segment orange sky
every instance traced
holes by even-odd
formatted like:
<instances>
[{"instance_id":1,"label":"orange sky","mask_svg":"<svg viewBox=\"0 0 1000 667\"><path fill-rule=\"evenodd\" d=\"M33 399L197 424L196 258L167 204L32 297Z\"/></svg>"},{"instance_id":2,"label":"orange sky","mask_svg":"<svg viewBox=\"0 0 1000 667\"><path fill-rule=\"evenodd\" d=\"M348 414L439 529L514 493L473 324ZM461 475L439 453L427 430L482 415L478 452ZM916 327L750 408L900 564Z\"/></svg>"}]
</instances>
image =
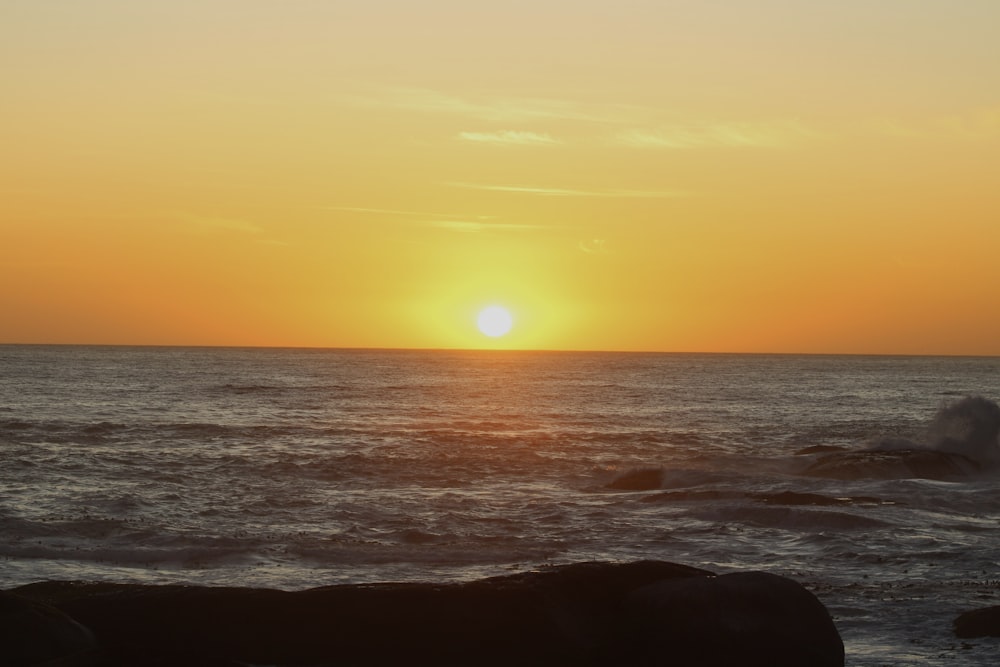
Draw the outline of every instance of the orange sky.
<instances>
[{"instance_id":1,"label":"orange sky","mask_svg":"<svg viewBox=\"0 0 1000 667\"><path fill-rule=\"evenodd\" d=\"M444 1L104 0L10 0L0 5L0 342L388 347L502 347L556 349L979 354L1000 356L1000 4L994 0L860 2L621 0ZM516 317L513 332L494 341L475 330L477 310L493 302L506 305Z\"/></svg>"}]
</instances>

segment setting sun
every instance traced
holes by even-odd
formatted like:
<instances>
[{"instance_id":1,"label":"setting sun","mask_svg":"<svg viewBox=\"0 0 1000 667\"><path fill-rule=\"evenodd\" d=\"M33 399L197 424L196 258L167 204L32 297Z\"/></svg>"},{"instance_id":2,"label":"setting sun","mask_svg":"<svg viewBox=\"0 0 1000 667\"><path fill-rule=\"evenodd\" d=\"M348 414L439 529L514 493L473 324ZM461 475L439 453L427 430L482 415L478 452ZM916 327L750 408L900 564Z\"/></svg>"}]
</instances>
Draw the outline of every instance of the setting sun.
<instances>
[{"instance_id":1,"label":"setting sun","mask_svg":"<svg viewBox=\"0 0 1000 667\"><path fill-rule=\"evenodd\" d=\"M480 331L487 336L495 338L500 337L508 333L511 329L513 325L513 318L509 311L504 307L495 305L484 308L479 314L477 321L477 325Z\"/></svg>"},{"instance_id":2,"label":"setting sun","mask_svg":"<svg viewBox=\"0 0 1000 667\"><path fill-rule=\"evenodd\" d=\"M980 627L983 598L1000 598L1000 588L984 575L1000 548L1000 473L1000 0L801 1L537 0L526 2L415 0L0 0L0 490L0 579L28 630L14 650L76 665L76 655L162 655L162 664L188 664L206 654L221 663L521 664L677 662L681 664L996 664L1000 616ZM228 626L201 629L200 603L250 606ZM146 620L104 608L117 585ZM323 608L324 623L289 623ZM196 643L161 640L201 633Z\"/></svg>"}]
</instances>

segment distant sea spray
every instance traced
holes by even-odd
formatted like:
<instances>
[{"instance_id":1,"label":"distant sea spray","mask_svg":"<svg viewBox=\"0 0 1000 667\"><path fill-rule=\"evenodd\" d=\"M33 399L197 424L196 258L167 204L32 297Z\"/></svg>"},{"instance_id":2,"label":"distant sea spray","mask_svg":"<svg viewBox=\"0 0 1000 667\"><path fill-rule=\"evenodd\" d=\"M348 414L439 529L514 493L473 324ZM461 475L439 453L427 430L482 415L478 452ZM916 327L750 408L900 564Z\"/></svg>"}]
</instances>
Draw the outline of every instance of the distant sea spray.
<instances>
[{"instance_id":1,"label":"distant sea spray","mask_svg":"<svg viewBox=\"0 0 1000 667\"><path fill-rule=\"evenodd\" d=\"M970 396L943 406L928 429L928 440L932 448L942 451L959 454L987 466L1000 466L1000 405L981 396Z\"/></svg>"},{"instance_id":2,"label":"distant sea spray","mask_svg":"<svg viewBox=\"0 0 1000 667\"><path fill-rule=\"evenodd\" d=\"M968 396L943 404L921 436L912 438L897 436L879 437L863 450L836 451L824 455L806 469L805 474L845 479L871 477L958 480L975 476L994 476L1000 469L1000 406L995 402L981 396Z\"/></svg>"}]
</instances>

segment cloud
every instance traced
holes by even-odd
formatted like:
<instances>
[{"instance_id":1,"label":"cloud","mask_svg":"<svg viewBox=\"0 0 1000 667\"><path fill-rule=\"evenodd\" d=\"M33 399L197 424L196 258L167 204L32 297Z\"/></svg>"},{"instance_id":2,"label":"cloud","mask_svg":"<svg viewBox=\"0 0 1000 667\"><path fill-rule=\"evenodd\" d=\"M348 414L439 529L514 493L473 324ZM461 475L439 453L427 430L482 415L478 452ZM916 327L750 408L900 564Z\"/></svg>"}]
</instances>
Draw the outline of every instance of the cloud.
<instances>
[{"instance_id":1,"label":"cloud","mask_svg":"<svg viewBox=\"0 0 1000 667\"><path fill-rule=\"evenodd\" d=\"M182 232L199 236L205 236L223 234L236 234L243 235L248 241L258 245L278 247L287 247L292 245L283 239L266 236L266 231L263 227L243 219L209 216L183 211L162 211L158 214L166 219L183 224Z\"/></svg>"},{"instance_id":2,"label":"cloud","mask_svg":"<svg viewBox=\"0 0 1000 667\"><path fill-rule=\"evenodd\" d=\"M500 145L535 146L550 146L562 143L546 133L507 130L505 131L483 133L479 132L462 132L457 136L464 141Z\"/></svg>"},{"instance_id":3,"label":"cloud","mask_svg":"<svg viewBox=\"0 0 1000 667\"><path fill-rule=\"evenodd\" d=\"M425 224L438 228L465 233L497 231L522 231L552 228L551 226L496 222L481 222L453 220L451 221L426 221Z\"/></svg>"},{"instance_id":4,"label":"cloud","mask_svg":"<svg viewBox=\"0 0 1000 667\"><path fill-rule=\"evenodd\" d=\"M596 238L592 239L579 241L579 249L584 252L590 254L606 254L608 251L605 239Z\"/></svg>"},{"instance_id":5,"label":"cloud","mask_svg":"<svg viewBox=\"0 0 1000 667\"><path fill-rule=\"evenodd\" d=\"M653 107L626 104L598 103L564 99L491 95L470 96L452 94L427 88L383 86L371 88L365 93L343 96L346 102L359 106L389 108L422 113L456 115L494 123L526 124L544 122L572 122L604 126L605 139L591 136L591 140L607 145L609 133L611 143L646 149L687 149L711 147L747 148L789 148L822 139L825 134L797 119L783 119L754 121L702 119L696 114L671 112ZM459 140L497 145L543 146L564 143L546 133L528 131L501 130L485 132L459 132Z\"/></svg>"},{"instance_id":6,"label":"cloud","mask_svg":"<svg viewBox=\"0 0 1000 667\"><path fill-rule=\"evenodd\" d=\"M325 207L326 210L394 217L411 218L406 224L425 226L465 233L491 231L517 231L552 228L550 226L513 223L499 221L496 217L487 215L471 216L463 214L431 213L420 211L360 207Z\"/></svg>"},{"instance_id":7,"label":"cloud","mask_svg":"<svg viewBox=\"0 0 1000 667\"><path fill-rule=\"evenodd\" d=\"M866 127L876 134L896 138L913 138L923 136L924 132L911 125L902 122L896 119L880 117L867 120Z\"/></svg>"},{"instance_id":8,"label":"cloud","mask_svg":"<svg viewBox=\"0 0 1000 667\"><path fill-rule=\"evenodd\" d=\"M487 191L555 197L588 197L611 198L673 198L691 196L691 193L677 190L656 191L609 189L599 189L589 190L557 188L510 185L479 184L462 182L446 182L446 186Z\"/></svg>"},{"instance_id":9,"label":"cloud","mask_svg":"<svg viewBox=\"0 0 1000 667\"><path fill-rule=\"evenodd\" d=\"M1000 139L1000 108L980 108L943 116L903 120L889 117L872 118L867 125L869 129L880 135L900 139L936 139L978 142L988 142Z\"/></svg>"},{"instance_id":10,"label":"cloud","mask_svg":"<svg viewBox=\"0 0 1000 667\"><path fill-rule=\"evenodd\" d=\"M260 234L264 232L263 228L255 224L242 219L215 217L183 212L169 212L167 216L197 227L204 231L227 231L248 234Z\"/></svg>"},{"instance_id":11,"label":"cloud","mask_svg":"<svg viewBox=\"0 0 1000 667\"><path fill-rule=\"evenodd\" d=\"M569 100L546 98L487 96L475 98L453 95L430 89L407 87L381 87L364 94L343 97L347 102L360 106L389 107L417 112L462 115L488 121L516 123L544 120L576 121L607 124L617 124L635 122L648 115L648 110L630 105L585 103Z\"/></svg>"},{"instance_id":12,"label":"cloud","mask_svg":"<svg viewBox=\"0 0 1000 667\"><path fill-rule=\"evenodd\" d=\"M964 139L975 140L992 140L1000 138L1000 108L991 108L987 109L980 109L948 117L941 119L938 123L943 130L951 135Z\"/></svg>"},{"instance_id":13,"label":"cloud","mask_svg":"<svg viewBox=\"0 0 1000 667\"><path fill-rule=\"evenodd\" d=\"M429 213L425 211L417 211L361 207L327 206L325 210L341 211L345 212L395 216L414 217L457 218L466 218L470 216L459 214L437 213ZM491 216L476 216L479 220L490 219Z\"/></svg>"},{"instance_id":14,"label":"cloud","mask_svg":"<svg viewBox=\"0 0 1000 667\"><path fill-rule=\"evenodd\" d=\"M751 148L776 148L791 147L819 138L821 134L797 121L772 121L768 122L722 122L679 124L666 125L650 130L636 129L621 133L616 137L620 143L637 148L668 149L686 149L708 147Z\"/></svg>"}]
</instances>

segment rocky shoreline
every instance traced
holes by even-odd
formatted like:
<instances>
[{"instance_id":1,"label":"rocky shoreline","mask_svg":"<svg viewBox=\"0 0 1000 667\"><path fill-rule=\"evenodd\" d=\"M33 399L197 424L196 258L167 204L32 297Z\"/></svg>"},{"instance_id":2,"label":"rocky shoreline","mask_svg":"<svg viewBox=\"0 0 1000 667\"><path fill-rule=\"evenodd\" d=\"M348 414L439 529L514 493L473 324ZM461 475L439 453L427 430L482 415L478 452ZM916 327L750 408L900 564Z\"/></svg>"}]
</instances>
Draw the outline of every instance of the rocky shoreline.
<instances>
[{"instance_id":1,"label":"rocky shoreline","mask_svg":"<svg viewBox=\"0 0 1000 667\"><path fill-rule=\"evenodd\" d=\"M395 584L339 585L292 592L265 589L43 581L0 594L4 632L0 661L7 665L45 665L49 667L182 665L212 667L243 665L321 666L348 665L585 665L589 666L666 665L770 667L841 667L844 663L844 645L825 606L810 592L790 579L758 571L718 576L701 569L659 561L629 563L581 563L460 584Z\"/></svg>"},{"instance_id":2,"label":"rocky shoreline","mask_svg":"<svg viewBox=\"0 0 1000 667\"><path fill-rule=\"evenodd\" d=\"M460 584L419 583L339 585L292 592L266 589L60 581L39 582L0 593L0 664L16 667L230 667L256 665L295 667L410 665L514 665L616 667L640 666L843 667L845 659L843 642L827 610L813 594L791 579L761 572L716 575L706 570L660 561L628 563L581 563ZM1000 637L1000 605L965 612L954 620L954 635L959 638Z\"/></svg>"}]
</instances>

